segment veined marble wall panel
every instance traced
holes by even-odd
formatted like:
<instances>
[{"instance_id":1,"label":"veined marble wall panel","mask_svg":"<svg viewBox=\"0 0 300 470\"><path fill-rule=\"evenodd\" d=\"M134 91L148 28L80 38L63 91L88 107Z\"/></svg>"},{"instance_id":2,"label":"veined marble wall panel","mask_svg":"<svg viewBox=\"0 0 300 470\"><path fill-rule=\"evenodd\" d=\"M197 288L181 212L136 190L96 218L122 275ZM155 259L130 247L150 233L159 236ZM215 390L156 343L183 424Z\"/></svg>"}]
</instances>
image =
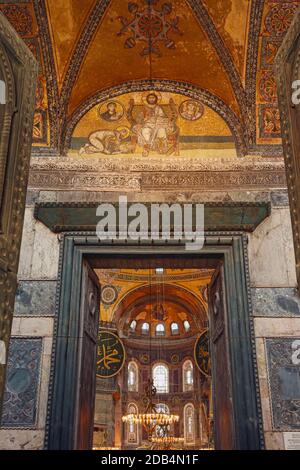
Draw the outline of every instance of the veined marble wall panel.
<instances>
[{"instance_id":1,"label":"veined marble wall panel","mask_svg":"<svg viewBox=\"0 0 300 470\"><path fill-rule=\"evenodd\" d=\"M59 243L58 236L50 232L49 229L39 222L36 222L35 227L35 235L34 240L32 261L31 278L34 279L42 279L53 280L57 279L59 254Z\"/></svg>"},{"instance_id":2,"label":"veined marble wall panel","mask_svg":"<svg viewBox=\"0 0 300 470\"><path fill-rule=\"evenodd\" d=\"M22 280L32 279L37 280L45 279L46 280L55 280L57 277L59 250L59 243L57 235L52 233L41 223L35 220L33 214L34 210L33 206L27 206L25 212L25 221L22 240L20 260L20 264L18 274L18 278Z\"/></svg>"},{"instance_id":3,"label":"veined marble wall panel","mask_svg":"<svg viewBox=\"0 0 300 470\"><path fill-rule=\"evenodd\" d=\"M250 278L252 287L296 287L296 277L295 262L290 214L289 208L283 207L284 208L273 207L271 216L263 221L261 225L252 233L249 236L249 248Z\"/></svg>"}]
</instances>

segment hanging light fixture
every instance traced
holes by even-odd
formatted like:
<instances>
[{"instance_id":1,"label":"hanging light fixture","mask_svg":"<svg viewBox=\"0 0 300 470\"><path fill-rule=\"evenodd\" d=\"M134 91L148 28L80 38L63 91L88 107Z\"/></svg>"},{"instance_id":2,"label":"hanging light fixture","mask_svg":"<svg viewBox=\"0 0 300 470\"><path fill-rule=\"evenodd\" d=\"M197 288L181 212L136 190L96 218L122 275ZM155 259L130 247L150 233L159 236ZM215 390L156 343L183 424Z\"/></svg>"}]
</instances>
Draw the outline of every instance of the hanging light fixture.
<instances>
[{"instance_id":1,"label":"hanging light fixture","mask_svg":"<svg viewBox=\"0 0 300 470\"><path fill-rule=\"evenodd\" d=\"M156 439L167 437L169 426L178 422L179 422L179 416L174 414L169 414L162 410L158 412L158 407L155 402L157 394L157 390L155 386L152 378L149 377L142 400L145 405L144 413L131 414L127 414L122 417L122 422L130 424L141 425L143 426L147 433L148 441L154 443ZM151 338L152 334L151 327L151 318L153 314L152 307L150 304L150 341L149 345L151 359ZM155 433L158 427L159 427L162 432L162 436L156 436ZM151 298L151 270L149 270L150 300ZM159 292L158 285L156 291L158 301ZM161 300L163 304L163 299L161 299Z\"/></svg>"},{"instance_id":2,"label":"hanging light fixture","mask_svg":"<svg viewBox=\"0 0 300 470\"><path fill-rule=\"evenodd\" d=\"M162 412L157 412L155 401L155 398L157 393L153 383L153 379L149 379L142 400L146 405L144 413L132 414L127 414L122 417L122 421L125 423L132 423L137 425L141 424L146 429L149 441L153 441L155 429L159 426L162 427L166 427L179 421L179 416Z\"/></svg>"}]
</instances>

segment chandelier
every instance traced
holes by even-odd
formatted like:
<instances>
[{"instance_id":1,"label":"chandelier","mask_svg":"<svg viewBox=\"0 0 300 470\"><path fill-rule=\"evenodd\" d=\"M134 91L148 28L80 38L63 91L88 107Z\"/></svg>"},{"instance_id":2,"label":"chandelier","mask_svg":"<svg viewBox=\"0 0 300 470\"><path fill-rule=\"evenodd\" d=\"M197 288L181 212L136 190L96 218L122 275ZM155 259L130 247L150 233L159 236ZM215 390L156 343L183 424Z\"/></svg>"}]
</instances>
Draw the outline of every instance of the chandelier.
<instances>
[{"instance_id":1,"label":"chandelier","mask_svg":"<svg viewBox=\"0 0 300 470\"><path fill-rule=\"evenodd\" d=\"M179 415L171 415L163 413L146 413L144 414L129 414L122 417L122 421L126 423L141 424L146 426L150 426L153 424L156 426L167 426L179 422Z\"/></svg>"},{"instance_id":2,"label":"chandelier","mask_svg":"<svg viewBox=\"0 0 300 470\"><path fill-rule=\"evenodd\" d=\"M153 441L154 437L153 434L156 428L159 427L162 429L166 430L168 426L173 424L179 422L179 416L162 412L157 412L156 407L154 400L157 392L153 382L154 381L149 379L146 387L145 388L145 393L142 399L145 405L145 412L136 414L127 414L122 417L122 422L126 423L141 424L146 429L148 436L149 441Z\"/></svg>"},{"instance_id":3,"label":"chandelier","mask_svg":"<svg viewBox=\"0 0 300 470\"><path fill-rule=\"evenodd\" d=\"M153 379L149 378L142 397L142 402L144 406L144 412L134 414L132 413L122 416L122 422L125 423L137 425L142 425L147 434L147 438L151 448L158 448L162 445L165 449L174 444L182 441L181 439L169 436L170 426L179 422L179 415L169 413L166 409L159 408L159 405L155 404L157 392ZM155 307L150 309L150 324L151 322L151 318L162 321L166 319L166 314L164 304L164 276L159 276L162 282L157 284L156 289L156 295L157 295ZM149 271L149 275L150 295L151 293L151 268ZM151 329L150 331L149 342L150 356L151 358ZM163 349L160 346L159 352Z\"/></svg>"},{"instance_id":4,"label":"chandelier","mask_svg":"<svg viewBox=\"0 0 300 470\"><path fill-rule=\"evenodd\" d=\"M177 437L171 436L163 436L161 437L152 437L152 441L153 443L172 444L176 444L182 442L184 442L184 438Z\"/></svg>"}]
</instances>

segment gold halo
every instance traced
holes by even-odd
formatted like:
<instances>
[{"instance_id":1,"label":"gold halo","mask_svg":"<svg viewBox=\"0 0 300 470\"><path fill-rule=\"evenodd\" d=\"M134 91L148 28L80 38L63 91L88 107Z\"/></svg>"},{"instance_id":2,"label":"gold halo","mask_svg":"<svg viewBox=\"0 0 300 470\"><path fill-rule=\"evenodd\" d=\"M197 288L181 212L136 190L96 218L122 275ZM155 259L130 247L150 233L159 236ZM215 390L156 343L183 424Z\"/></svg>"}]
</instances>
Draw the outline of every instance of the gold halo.
<instances>
[{"instance_id":1,"label":"gold halo","mask_svg":"<svg viewBox=\"0 0 300 470\"><path fill-rule=\"evenodd\" d=\"M122 136L125 140L126 139L129 137L130 133L130 131L128 127L124 126L121 126L117 128L116 131L121 132L124 130L126 130L126 136L123 137L124 136Z\"/></svg>"},{"instance_id":2,"label":"gold halo","mask_svg":"<svg viewBox=\"0 0 300 470\"><path fill-rule=\"evenodd\" d=\"M149 94L154 94L156 95L158 99L157 104L159 104L162 100L162 96L160 92L154 90L152 91L143 92L142 97L142 102L147 105L147 98Z\"/></svg>"}]
</instances>

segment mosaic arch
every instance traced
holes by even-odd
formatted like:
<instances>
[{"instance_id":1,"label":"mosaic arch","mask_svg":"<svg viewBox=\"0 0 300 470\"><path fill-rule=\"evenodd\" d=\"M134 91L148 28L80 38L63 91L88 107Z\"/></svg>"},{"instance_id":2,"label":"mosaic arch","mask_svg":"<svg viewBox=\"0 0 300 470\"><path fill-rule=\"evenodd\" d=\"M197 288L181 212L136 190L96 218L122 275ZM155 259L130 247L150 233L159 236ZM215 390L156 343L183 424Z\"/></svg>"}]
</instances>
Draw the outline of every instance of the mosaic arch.
<instances>
[{"instance_id":1,"label":"mosaic arch","mask_svg":"<svg viewBox=\"0 0 300 470\"><path fill-rule=\"evenodd\" d=\"M65 140L69 155L78 156L83 158L91 156L137 156L150 157L155 155L170 156L197 156L202 149L232 149L235 154L236 145L239 153L242 142L238 133L237 124L233 119L227 123L223 117L217 112L218 105L221 109L221 103L210 104L208 96L202 100L196 92L183 94L160 90L157 88L120 94L109 92L100 99L95 98L96 104L92 105L86 104L86 108L90 108L78 121L74 127L71 135Z\"/></svg>"}]
</instances>

